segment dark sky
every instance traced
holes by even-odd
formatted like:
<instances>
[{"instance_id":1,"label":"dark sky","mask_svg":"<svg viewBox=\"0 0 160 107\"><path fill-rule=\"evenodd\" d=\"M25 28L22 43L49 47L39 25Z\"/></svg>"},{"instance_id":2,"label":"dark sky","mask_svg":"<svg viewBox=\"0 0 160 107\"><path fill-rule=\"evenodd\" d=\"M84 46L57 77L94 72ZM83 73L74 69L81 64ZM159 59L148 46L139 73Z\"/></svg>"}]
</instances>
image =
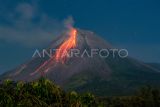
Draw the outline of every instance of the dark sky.
<instances>
[{"instance_id":1,"label":"dark sky","mask_svg":"<svg viewBox=\"0 0 160 107\"><path fill-rule=\"evenodd\" d=\"M54 36L59 34L63 28L64 21L68 16L72 16L75 22L75 27L90 30L95 32L105 39L114 46L121 48L127 48L129 52L129 55L145 62L160 62L160 0L31 0L0 0L0 71L12 68L32 57L32 55L35 49L44 47L51 41Z\"/></svg>"}]
</instances>

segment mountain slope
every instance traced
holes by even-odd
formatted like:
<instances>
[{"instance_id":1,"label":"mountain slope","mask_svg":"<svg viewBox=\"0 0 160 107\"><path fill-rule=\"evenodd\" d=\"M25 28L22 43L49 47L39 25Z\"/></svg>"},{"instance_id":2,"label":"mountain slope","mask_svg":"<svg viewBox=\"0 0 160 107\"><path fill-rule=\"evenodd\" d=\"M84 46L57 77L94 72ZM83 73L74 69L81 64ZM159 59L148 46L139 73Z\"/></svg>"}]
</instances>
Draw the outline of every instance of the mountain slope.
<instances>
[{"instance_id":1,"label":"mountain slope","mask_svg":"<svg viewBox=\"0 0 160 107\"><path fill-rule=\"evenodd\" d=\"M145 63L155 68L156 69L160 70L160 63Z\"/></svg>"},{"instance_id":2,"label":"mountain slope","mask_svg":"<svg viewBox=\"0 0 160 107\"><path fill-rule=\"evenodd\" d=\"M152 69L147 65L139 64L141 63L133 59L128 59L118 60L118 59L113 61L113 59L106 59L106 61L109 65L110 68L112 68L112 72L109 78L106 80L99 77L98 78L96 74L92 74L95 76L91 76L90 72L87 76L85 73L85 77L81 74L77 74L71 78L70 82L66 85L67 89L72 90L72 89L76 89L78 91L83 92L87 91L91 91L96 94L99 95L103 96L104 95L123 95L132 94L138 89L144 86L149 85L155 87L160 87L159 82L160 84L160 74L158 71L154 71L154 69ZM137 65L133 65L134 62ZM91 77L93 78L91 79L87 79Z\"/></svg>"}]
</instances>

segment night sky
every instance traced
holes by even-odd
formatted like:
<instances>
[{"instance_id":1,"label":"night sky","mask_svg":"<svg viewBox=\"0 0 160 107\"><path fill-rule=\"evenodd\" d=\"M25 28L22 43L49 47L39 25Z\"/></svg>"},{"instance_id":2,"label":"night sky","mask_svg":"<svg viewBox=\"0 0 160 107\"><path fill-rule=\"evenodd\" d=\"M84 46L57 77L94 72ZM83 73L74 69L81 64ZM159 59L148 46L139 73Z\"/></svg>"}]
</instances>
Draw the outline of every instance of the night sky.
<instances>
[{"instance_id":1,"label":"night sky","mask_svg":"<svg viewBox=\"0 0 160 107\"><path fill-rule=\"evenodd\" d=\"M67 17L73 17L75 23L74 26L78 28L89 30L93 31L99 35L112 45L119 48L125 48L129 50L129 55L145 62L156 62L160 63L160 0L31 0L0 0L0 72L13 68L31 58L34 51L36 49L42 48L52 41L53 38L61 32L64 27L64 23Z\"/></svg>"}]
</instances>

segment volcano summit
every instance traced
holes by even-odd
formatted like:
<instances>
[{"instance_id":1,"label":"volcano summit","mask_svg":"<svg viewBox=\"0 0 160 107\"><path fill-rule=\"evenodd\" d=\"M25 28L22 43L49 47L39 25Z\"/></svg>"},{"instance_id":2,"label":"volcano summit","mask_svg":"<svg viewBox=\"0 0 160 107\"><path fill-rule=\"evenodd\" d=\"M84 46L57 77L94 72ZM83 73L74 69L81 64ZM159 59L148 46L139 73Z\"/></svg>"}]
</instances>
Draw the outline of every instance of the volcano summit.
<instances>
[{"instance_id":1,"label":"volcano summit","mask_svg":"<svg viewBox=\"0 0 160 107\"><path fill-rule=\"evenodd\" d=\"M159 88L158 84L160 84L160 71L157 69L149 65L137 60L130 57L125 57L123 58L119 56L120 52L114 53L114 58L113 56L113 47L101 38L94 33L93 32L79 29L73 29L68 32L56 37L51 43L49 47L45 50L56 49L60 49L59 51L55 51L51 57L47 56L42 58L38 56L33 58L27 62L12 70L2 75L0 79L6 79L8 78L16 81L20 80L25 81L32 81L37 79L41 77L42 75L58 84L67 90L75 90L80 92L84 92L89 91L94 93L98 95L122 95L134 92L138 88L144 85L151 85ZM104 49L108 50L112 50L107 52L111 53L105 58L100 57L99 55L95 55L92 57L87 57L87 53L82 57L75 57L77 56L69 57L67 55L71 49L77 49L82 54L86 50L89 55L92 49L102 50ZM106 56L105 50L101 54Z\"/></svg>"}]
</instances>

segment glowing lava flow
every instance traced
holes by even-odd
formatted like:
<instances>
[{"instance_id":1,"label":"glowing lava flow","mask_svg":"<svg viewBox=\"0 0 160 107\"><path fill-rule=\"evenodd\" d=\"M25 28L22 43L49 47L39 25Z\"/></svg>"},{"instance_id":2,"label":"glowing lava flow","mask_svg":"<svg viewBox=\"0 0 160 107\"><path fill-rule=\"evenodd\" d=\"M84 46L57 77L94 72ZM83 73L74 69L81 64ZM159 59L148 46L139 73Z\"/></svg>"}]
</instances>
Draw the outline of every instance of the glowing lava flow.
<instances>
[{"instance_id":1,"label":"glowing lava flow","mask_svg":"<svg viewBox=\"0 0 160 107\"><path fill-rule=\"evenodd\" d=\"M75 47L76 45L76 37L77 33L76 29L72 28L70 32L69 31L69 36L70 36L68 40L66 40L59 48L57 52L56 50L55 56L55 60L58 62L64 62L66 60L68 52L70 49Z\"/></svg>"},{"instance_id":2,"label":"glowing lava flow","mask_svg":"<svg viewBox=\"0 0 160 107\"><path fill-rule=\"evenodd\" d=\"M76 42L77 30L75 28L71 28L69 32L69 38L61 44L59 48L57 50L55 54L56 55L53 55L50 59L46 61L36 69L37 70L29 75L34 75L36 73L40 71L44 72L48 72L48 71L52 65L54 61L64 63L67 57L69 50L75 47L76 47Z\"/></svg>"}]
</instances>

